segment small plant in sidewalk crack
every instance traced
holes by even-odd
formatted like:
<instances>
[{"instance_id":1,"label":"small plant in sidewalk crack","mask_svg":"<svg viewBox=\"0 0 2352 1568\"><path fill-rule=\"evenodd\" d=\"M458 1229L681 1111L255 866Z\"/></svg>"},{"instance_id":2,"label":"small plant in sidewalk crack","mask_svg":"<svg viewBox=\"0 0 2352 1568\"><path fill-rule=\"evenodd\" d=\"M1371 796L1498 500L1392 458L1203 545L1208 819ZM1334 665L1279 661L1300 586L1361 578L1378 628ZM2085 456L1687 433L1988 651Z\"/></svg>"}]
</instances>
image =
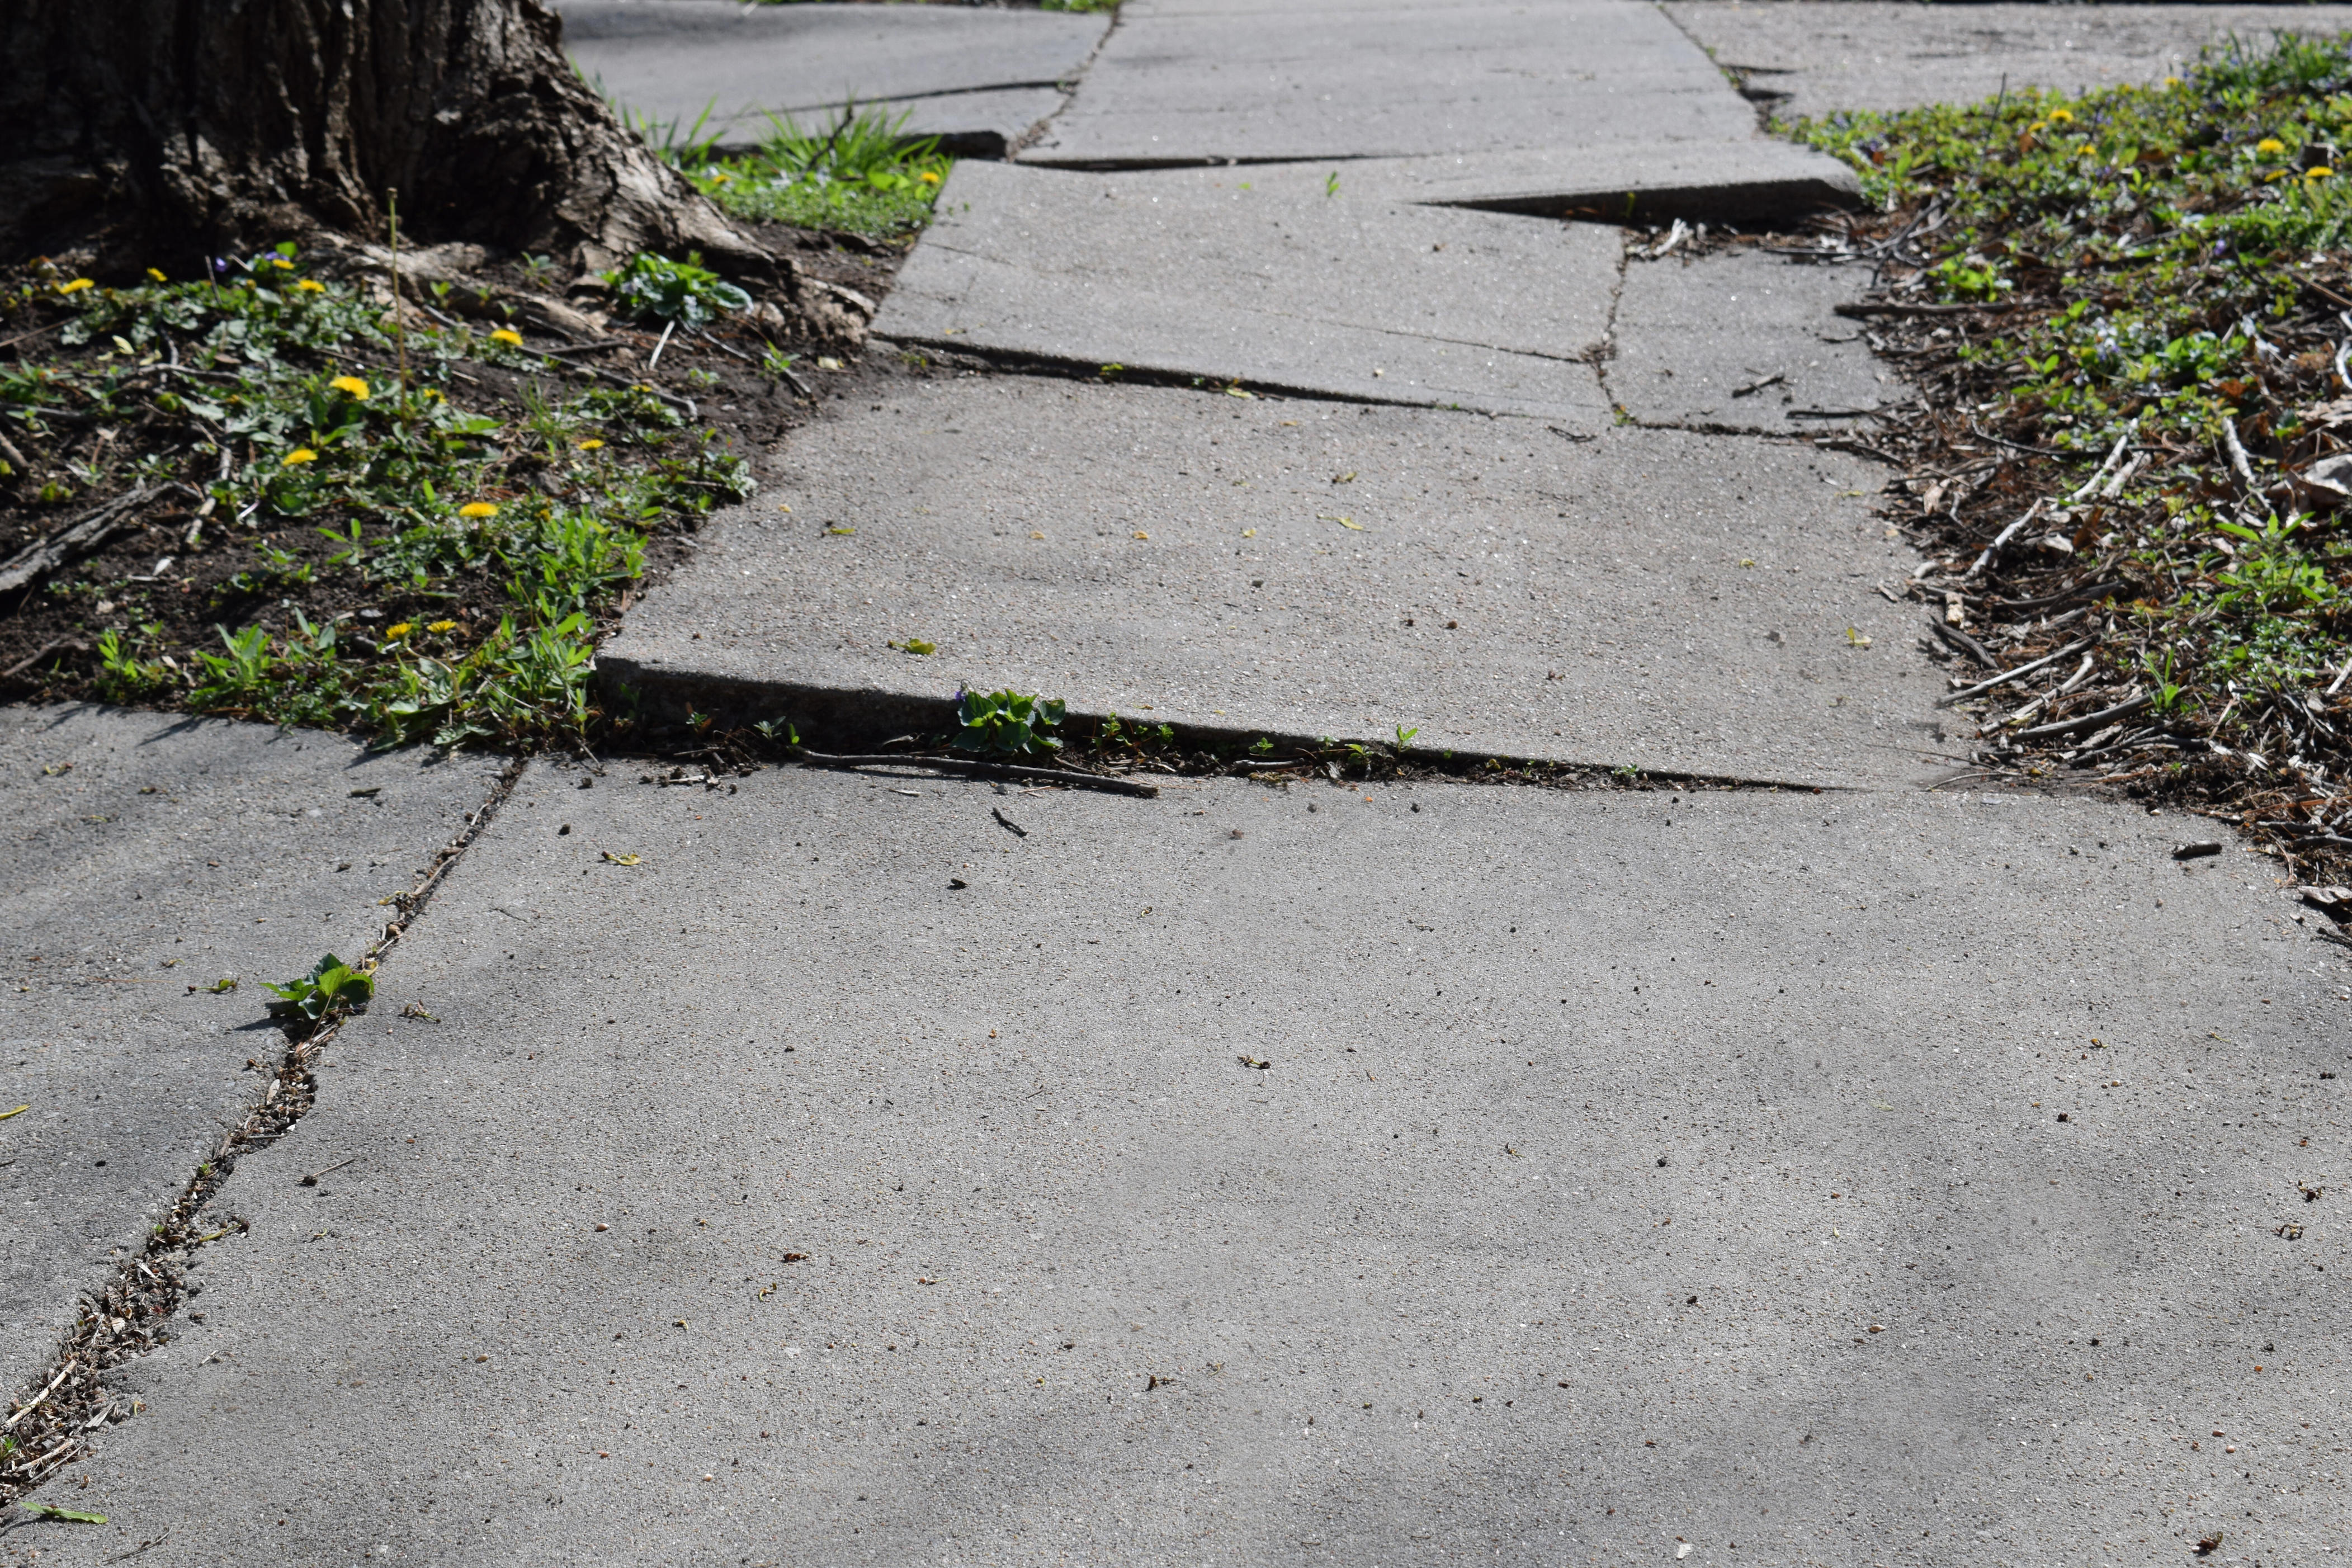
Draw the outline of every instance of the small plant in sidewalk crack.
<instances>
[{"instance_id":1,"label":"small plant in sidewalk crack","mask_svg":"<svg viewBox=\"0 0 2352 1568\"><path fill-rule=\"evenodd\" d=\"M1066 713L1063 700L1045 700L1007 689L987 694L965 689L959 694L957 710L959 729L950 741L954 749L987 754L1015 755L1048 755L1062 749L1062 740L1045 732L1061 725Z\"/></svg>"},{"instance_id":2,"label":"small plant in sidewalk crack","mask_svg":"<svg viewBox=\"0 0 2352 1568\"><path fill-rule=\"evenodd\" d=\"M314 1024L334 1015L364 1010L375 990L373 976L349 967L331 952L321 958L308 975L282 984L263 983L278 998L268 1005L272 1015L283 1017L299 1017Z\"/></svg>"},{"instance_id":3,"label":"small plant in sidewalk crack","mask_svg":"<svg viewBox=\"0 0 2352 1568\"><path fill-rule=\"evenodd\" d=\"M2015 91L1973 105L1840 114L1789 126L1790 133L1853 164L1874 213L1822 223L1811 248L1870 265L1880 288L1843 311L1864 321L1874 346L1901 364L1920 395L1884 415L1866 445L1908 468L1887 509L1928 556L1910 572L1908 592L2021 679L1958 702L1976 721L1979 763L1998 769L2069 763L2131 794L2228 807L2306 878L2338 866L2352 805L2352 39L2279 37L2268 47L2232 38L2164 84L2068 95ZM1988 672L1933 638L1935 657L1958 658L1952 687L1975 687Z\"/></svg>"},{"instance_id":4,"label":"small plant in sidewalk crack","mask_svg":"<svg viewBox=\"0 0 2352 1568\"><path fill-rule=\"evenodd\" d=\"M1122 720L1114 712L1100 721L1089 743L1097 752L1122 751L1138 756L1172 745L1176 738L1173 727L1168 724L1131 723ZM1271 742L1264 742L1266 749L1271 750Z\"/></svg>"}]
</instances>

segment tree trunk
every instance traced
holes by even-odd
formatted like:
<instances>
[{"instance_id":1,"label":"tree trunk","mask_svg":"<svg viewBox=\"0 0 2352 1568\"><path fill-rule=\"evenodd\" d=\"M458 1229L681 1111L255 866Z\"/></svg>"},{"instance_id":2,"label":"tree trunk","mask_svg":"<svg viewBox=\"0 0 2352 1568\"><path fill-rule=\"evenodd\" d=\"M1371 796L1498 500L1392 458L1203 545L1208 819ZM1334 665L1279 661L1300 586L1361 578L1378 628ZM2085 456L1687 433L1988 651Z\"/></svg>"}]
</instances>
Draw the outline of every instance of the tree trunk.
<instances>
[{"instance_id":1,"label":"tree trunk","mask_svg":"<svg viewBox=\"0 0 2352 1568\"><path fill-rule=\"evenodd\" d=\"M606 268L639 250L700 251L716 268L800 295L798 273L755 245L628 130L580 79L559 47L560 21L537 0L0 0L0 260L104 231L122 256L184 272L201 257L317 226L382 240L395 189L404 239L457 240L552 255L580 270Z\"/></svg>"}]
</instances>

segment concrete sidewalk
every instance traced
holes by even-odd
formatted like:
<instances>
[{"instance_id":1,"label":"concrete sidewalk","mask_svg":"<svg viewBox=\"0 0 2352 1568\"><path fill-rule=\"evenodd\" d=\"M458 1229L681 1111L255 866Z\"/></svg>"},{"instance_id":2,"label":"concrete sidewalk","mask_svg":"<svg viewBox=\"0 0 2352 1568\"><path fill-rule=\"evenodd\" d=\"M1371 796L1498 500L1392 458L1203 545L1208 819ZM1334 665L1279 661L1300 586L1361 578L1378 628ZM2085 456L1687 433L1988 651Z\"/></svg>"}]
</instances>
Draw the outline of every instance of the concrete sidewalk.
<instances>
[{"instance_id":1,"label":"concrete sidewalk","mask_svg":"<svg viewBox=\"0 0 2352 1568\"><path fill-rule=\"evenodd\" d=\"M2259 856L2173 863L2180 823L2136 810L2051 799L1193 784L1145 803L908 777L764 772L728 793L600 786L534 767L403 952L398 984L441 1021L373 1016L335 1047L319 1106L222 1194L253 1230L204 1252L207 1321L134 1371L150 1414L120 1428L72 1500L112 1522L20 1531L47 1563L94 1563L158 1537L142 1562L1197 1563L1675 1562L1720 1563L2168 1561L2219 1529L2234 1554L2301 1563L2346 1545L2340 1395L2351 1369L2331 1301L2345 1268L2341 965L2302 927Z\"/></svg>"},{"instance_id":2,"label":"concrete sidewalk","mask_svg":"<svg viewBox=\"0 0 2352 1568\"><path fill-rule=\"evenodd\" d=\"M475 757L429 765L418 754L373 755L341 739L252 725L79 707L0 709L0 829L11 847L0 916L8 1002L0 1047L0 1111L26 1106L0 1130L0 1384L14 1392L47 1372L81 1290L97 1286L179 1196L227 1126L257 1102L284 1047L261 983L303 975L328 951L356 962L382 931L384 896L405 889L485 798L498 765Z\"/></svg>"},{"instance_id":3,"label":"concrete sidewalk","mask_svg":"<svg viewBox=\"0 0 2352 1568\"><path fill-rule=\"evenodd\" d=\"M1529 415L1590 432L1604 427L1609 415L1590 361L1608 333L1621 240L1613 228L1445 207L1358 193L1349 169L1295 166L1097 175L966 162L942 189L942 216L912 255L874 329L899 341L1039 358L1094 370L1105 364L1351 398Z\"/></svg>"},{"instance_id":4,"label":"concrete sidewalk","mask_svg":"<svg viewBox=\"0 0 2352 1568\"><path fill-rule=\"evenodd\" d=\"M1110 25L1106 16L932 5L807 4L748 5L730 0L567 0L560 5L566 47L584 73L629 110L686 132L707 113L703 132L730 145L757 143L771 134L770 116L820 125L851 103L906 115L908 134L941 136L961 152L996 157L1063 106L1060 85L1079 73Z\"/></svg>"},{"instance_id":5,"label":"concrete sidewalk","mask_svg":"<svg viewBox=\"0 0 2352 1568\"><path fill-rule=\"evenodd\" d=\"M2346 964L2261 855L2173 856L2221 826L2119 803L1975 788L1914 607L1889 600L1916 557L1871 511L1888 469L1800 437L1902 396L1835 309L1859 279L1745 248L1649 260L1620 219L1750 223L1853 194L1836 165L1755 135L1755 108L1658 9L1629 0L1131 1L1033 166L961 165L862 367L808 372L835 394L600 651L601 674L659 710L929 729L959 683L1013 686L1139 721L1591 763L1583 789L1172 778L1149 801L885 772L767 771L686 789L535 763L385 966L382 1003L325 1051L315 1106L220 1188L176 1340L108 1378L145 1405L41 1497L110 1521L6 1527L0 1563L2044 1563L2325 1560L2346 1531ZM229 1110L256 997L37 985L60 953L132 980L205 933L207 969L276 977L368 930L389 876L486 796L488 762L430 768L306 736L79 713L26 716L0 746L27 873L5 917L29 1043L101 1035L110 1053L17 1069L56 1119L0 1121L0 1190L40 1223L5 1243L16 1383ZM906 99L1006 84L1008 50L1076 48L1103 19L928 7L713 7L611 5L709 53L760 28L909 45ZM1644 772L1778 782L1780 787L1643 788ZM214 773L127 763L174 744Z\"/></svg>"},{"instance_id":6,"label":"concrete sidewalk","mask_svg":"<svg viewBox=\"0 0 2352 1568\"><path fill-rule=\"evenodd\" d=\"M1618 0L1326 0L1274 7L1244 0L1125 0L1118 25L1071 103L1024 156L1031 161L1097 167L1476 153L1621 142L1748 140L1754 120L1710 62L1654 5Z\"/></svg>"},{"instance_id":7,"label":"concrete sidewalk","mask_svg":"<svg viewBox=\"0 0 2352 1568\"><path fill-rule=\"evenodd\" d=\"M2067 92L2135 83L2154 84L2195 61L2200 49L2235 37L2263 48L2277 30L2327 36L2352 30L2352 5L2173 5L1917 4L1894 0L1664 0L1661 9L1718 63L1740 72L1747 91L1776 115L1822 115L1843 109L1890 110L1991 98L2002 89L2042 88Z\"/></svg>"},{"instance_id":8,"label":"concrete sidewalk","mask_svg":"<svg viewBox=\"0 0 2352 1568\"><path fill-rule=\"evenodd\" d=\"M1409 728L1425 748L1817 784L1906 784L1948 769L1965 748L1944 742L1916 609L1889 604L1874 584L1900 582L1917 559L1870 518L1874 469L1840 452L1664 431L1614 430L1588 440L1530 420L1036 378L908 379L879 404L811 428L768 493L716 517L692 565L650 593L599 655L604 674L668 710L725 713L737 721L786 715L818 734L845 692L906 727L937 727L958 684L1056 694L1079 710L1225 731L1384 742ZM912 637L939 646L929 658L891 647Z\"/></svg>"}]
</instances>

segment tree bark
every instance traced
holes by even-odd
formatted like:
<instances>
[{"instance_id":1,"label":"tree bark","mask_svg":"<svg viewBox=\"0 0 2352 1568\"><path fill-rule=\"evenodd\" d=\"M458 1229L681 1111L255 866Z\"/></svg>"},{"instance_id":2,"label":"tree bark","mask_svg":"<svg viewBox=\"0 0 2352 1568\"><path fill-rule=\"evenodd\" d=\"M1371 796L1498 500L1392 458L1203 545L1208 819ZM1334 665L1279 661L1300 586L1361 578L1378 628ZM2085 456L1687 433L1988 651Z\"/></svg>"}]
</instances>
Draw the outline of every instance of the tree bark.
<instances>
[{"instance_id":1,"label":"tree bark","mask_svg":"<svg viewBox=\"0 0 2352 1568\"><path fill-rule=\"evenodd\" d=\"M395 189L404 239L466 241L554 256L581 271L607 268L642 249L702 252L710 266L799 297L799 274L756 245L618 121L560 51L560 20L537 0L6 0L0 4L0 240L11 259L107 228L121 246L170 247L140 259L184 269L198 258L317 226L382 240Z\"/></svg>"}]
</instances>

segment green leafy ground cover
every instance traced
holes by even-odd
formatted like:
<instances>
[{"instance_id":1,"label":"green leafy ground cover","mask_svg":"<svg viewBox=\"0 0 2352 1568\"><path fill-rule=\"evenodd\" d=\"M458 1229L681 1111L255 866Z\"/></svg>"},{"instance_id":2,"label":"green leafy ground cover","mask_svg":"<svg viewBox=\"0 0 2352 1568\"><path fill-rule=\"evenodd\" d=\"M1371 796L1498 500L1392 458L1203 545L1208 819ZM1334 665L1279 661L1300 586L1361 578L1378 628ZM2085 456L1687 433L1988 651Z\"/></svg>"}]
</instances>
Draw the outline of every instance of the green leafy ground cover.
<instances>
[{"instance_id":1,"label":"green leafy ground cover","mask_svg":"<svg viewBox=\"0 0 2352 1568\"><path fill-rule=\"evenodd\" d=\"M2061 763L2137 791L2221 803L2302 858L2330 858L2352 728L2352 542L2336 453L2352 451L2352 37L2213 51L2182 79L2072 98L2035 92L1900 113L1845 113L1787 129L1853 163L1874 213L1818 240L1823 256L1871 263L1878 283L1864 311L1875 348L1901 363L1922 395L1873 439L1913 470L1895 513L1932 552L1912 591L2005 668L2087 640L2088 670L2073 655L1961 709L1978 716L1989 769L2043 773ZM1953 683L1989 674L1969 653Z\"/></svg>"},{"instance_id":2,"label":"green leafy ground cover","mask_svg":"<svg viewBox=\"0 0 2352 1568\"><path fill-rule=\"evenodd\" d=\"M289 246L200 279L113 288L54 272L20 275L0 303L21 357L1 365L0 556L52 538L120 500L132 542L51 570L2 600L16 641L45 640L9 672L14 689L359 731L384 742L520 743L584 735L598 718L590 669L600 619L645 568L648 540L752 489L746 464L686 413L689 402L615 375L586 384L530 347L484 292L477 321L430 311L397 325L383 295L310 272Z\"/></svg>"}]
</instances>

